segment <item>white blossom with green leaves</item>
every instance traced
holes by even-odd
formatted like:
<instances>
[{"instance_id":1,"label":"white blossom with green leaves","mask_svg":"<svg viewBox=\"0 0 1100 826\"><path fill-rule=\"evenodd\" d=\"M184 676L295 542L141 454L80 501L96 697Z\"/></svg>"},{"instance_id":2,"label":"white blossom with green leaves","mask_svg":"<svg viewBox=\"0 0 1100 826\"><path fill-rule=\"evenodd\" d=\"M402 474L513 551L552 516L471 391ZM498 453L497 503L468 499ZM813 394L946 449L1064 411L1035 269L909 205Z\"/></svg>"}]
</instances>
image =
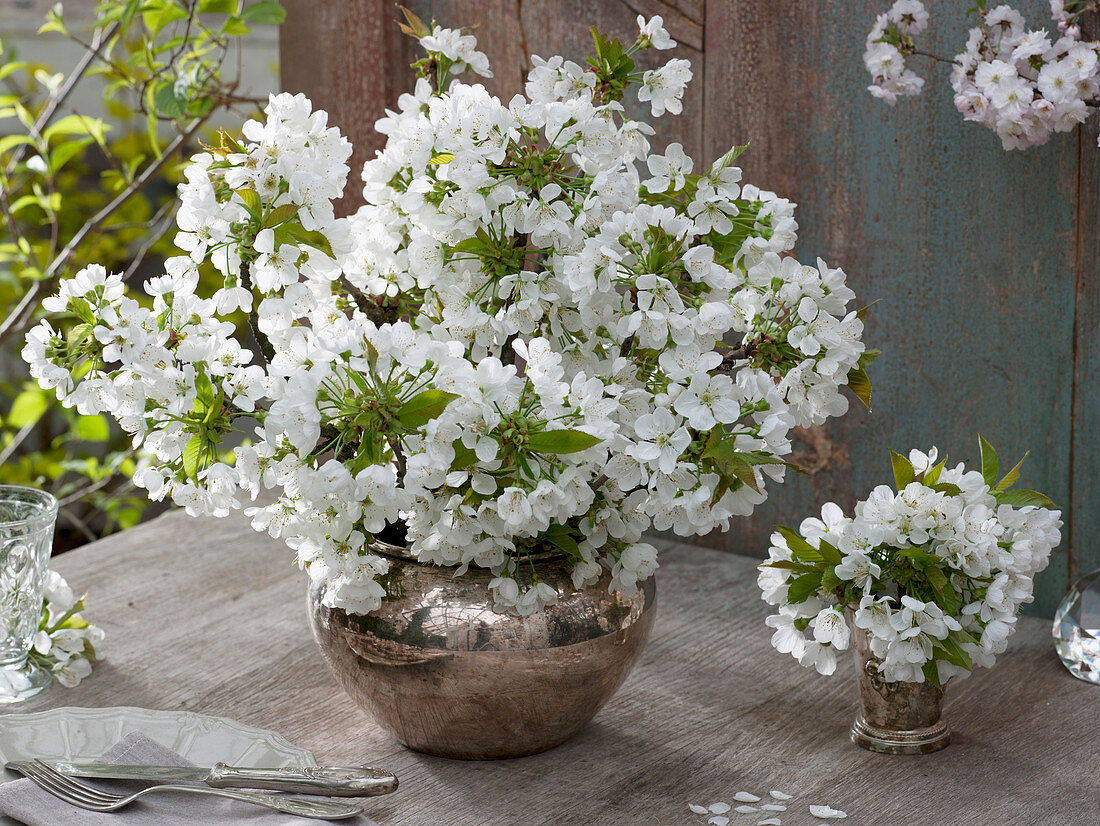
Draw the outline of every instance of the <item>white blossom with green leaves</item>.
<instances>
[{"instance_id":1,"label":"white blossom with green leaves","mask_svg":"<svg viewBox=\"0 0 1100 826\"><path fill-rule=\"evenodd\" d=\"M841 269L802 265L789 254L797 237L792 203L741 181L736 148L699 170L678 144L650 152L651 126L625 117L622 96L634 84L655 115L679 111L690 69L682 59L638 72L634 56L674 45L660 19L639 20L639 36L628 46L599 34L588 69L562 58L534 59L524 96L504 103L479 86L452 79L460 71L490 72L471 35L426 25L409 14L405 28L427 49L415 89L378 123L387 145L363 170L367 205L348 218L334 218L333 201L343 192L351 146L302 95L273 96L264 120L244 125L245 144L230 141L193 159L181 191L177 256L139 299L127 293L118 277L93 266L64 283L48 309L78 318L66 339L46 321L29 335L24 354L36 379L80 410L109 411L158 461L134 478L156 499L168 497L194 514L224 515L244 505L256 529L284 539L331 605L365 613L380 606L389 560L371 551L371 540L388 526L403 527L411 553L424 562L491 569L493 605L530 614L556 599L527 557L550 544L569 556L578 587L610 573L610 589L630 592L656 569L656 549L640 540L649 527L690 535L707 532L751 511L785 475L791 427L816 425L847 410L844 386L869 399L862 321ZM226 277L215 295L196 296L197 264L210 260ZM236 311L249 312L256 347L228 321ZM247 425L253 440L226 456L225 442ZM271 505L247 506L263 487L279 493Z\"/></svg>"},{"instance_id":2,"label":"white blossom with green leaves","mask_svg":"<svg viewBox=\"0 0 1100 826\"><path fill-rule=\"evenodd\" d=\"M914 450L907 457L891 452L896 489L878 485L849 518L835 503L826 503L819 518L804 519L798 532L781 526L772 536L768 562L762 563L758 580L765 602L780 609L765 621L773 629L772 646L827 675L836 669L836 652L848 649L854 627L864 631L885 680L944 684L952 677L964 677L976 666L991 667L1014 631L1020 605L1032 601L1034 577L1047 566L1051 550L1060 543L1061 514L1043 493L1014 488L1023 459L999 480L999 461L992 445L980 438L982 471L969 471L961 464L948 469L933 447L927 454Z\"/></svg>"},{"instance_id":3,"label":"white blossom with green leaves","mask_svg":"<svg viewBox=\"0 0 1100 826\"><path fill-rule=\"evenodd\" d=\"M104 632L83 617L84 597L77 597L62 576L50 569L46 574L41 619L28 658L33 663L50 672L56 680L66 687L74 687L92 672L92 666L96 659L95 646L104 639Z\"/></svg>"}]
</instances>

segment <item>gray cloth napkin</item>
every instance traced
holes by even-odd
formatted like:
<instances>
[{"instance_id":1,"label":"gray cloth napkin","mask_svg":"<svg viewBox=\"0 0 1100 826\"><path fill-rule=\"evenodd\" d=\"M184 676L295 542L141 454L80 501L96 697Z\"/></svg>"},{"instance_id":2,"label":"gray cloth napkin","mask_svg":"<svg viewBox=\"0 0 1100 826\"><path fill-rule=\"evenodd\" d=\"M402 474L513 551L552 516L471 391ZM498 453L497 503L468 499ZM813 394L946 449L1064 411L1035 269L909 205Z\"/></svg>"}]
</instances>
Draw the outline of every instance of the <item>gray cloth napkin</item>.
<instances>
[{"instance_id":1,"label":"gray cloth napkin","mask_svg":"<svg viewBox=\"0 0 1100 826\"><path fill-rule=\"evenodd\" d=\"M303 826L338 823L350 826L378 826L364 815L340 821L325 821L294 816L238 801L210 796L168 792L150 795L115 813L91 812L68 804L42 790L29 779L19 779L0 786L0 811L29 826L178 826L200 824L204 826ZM139 733L134 733L125 737L96 761L102 763L192 766L176 753ZM118 794L131 793L152 784L132 781L82 781Z\"/></svg>"}]
</instances>

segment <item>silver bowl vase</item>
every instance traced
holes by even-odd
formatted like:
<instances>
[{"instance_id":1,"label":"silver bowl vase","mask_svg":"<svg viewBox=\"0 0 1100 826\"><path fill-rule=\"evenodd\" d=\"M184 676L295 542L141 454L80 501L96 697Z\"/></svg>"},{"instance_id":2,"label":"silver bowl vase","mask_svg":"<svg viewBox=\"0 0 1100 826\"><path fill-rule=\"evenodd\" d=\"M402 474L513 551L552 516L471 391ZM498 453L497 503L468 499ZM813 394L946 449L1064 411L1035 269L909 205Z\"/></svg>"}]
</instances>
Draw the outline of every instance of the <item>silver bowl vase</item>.
<instances>
[{"instance_id":1,"label":"silver bowl vase","mask_svg":"<svg viewBox=\"0 0 1100 826\"><path fill-rule=\"evenodd\" d=\"M529 617L494 612L488 590L492 572L474 567L458 578L452 568L419 563L398 547L376 541L371 550L387 556L392 566L384 581L388 594L377 611L363 616L323 606L324 585L310 588L309 605L313 634L334 676L349 695L398 741L415 750L439 756L464 759L491 759L524 756L549 749L576 735L618 689L635 664L649 636L654 619L656 594L652 577L632 596L608 593L608 577L584 589L574 588L564 556L549 553L537 556L538 577L558 592L559 603Z\"/></svg>"}]
</instances>

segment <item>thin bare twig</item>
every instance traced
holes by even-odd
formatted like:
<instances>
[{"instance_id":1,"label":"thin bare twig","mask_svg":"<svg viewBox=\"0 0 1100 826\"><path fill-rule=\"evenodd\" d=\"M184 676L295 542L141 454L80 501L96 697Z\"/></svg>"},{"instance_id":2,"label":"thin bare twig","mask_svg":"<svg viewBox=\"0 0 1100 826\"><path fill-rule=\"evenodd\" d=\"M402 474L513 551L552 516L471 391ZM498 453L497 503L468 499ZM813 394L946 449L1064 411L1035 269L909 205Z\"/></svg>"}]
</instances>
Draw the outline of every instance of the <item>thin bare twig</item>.
<instances>
[{"instance_id":1,"label":"thin bare twig","mask_svg":"<svg viewBox=\"0 0 1100 826\"><path fill-rule=\"evenodd\" d=\"M146 240L138 250L123 276L123 281L129 281L143 261L152 247L163 237L174 218L179 203L174 199L165 203L150 222L150 231L147 235Z\"/></svg>"},{"instance_id":2,"label":"thin bare twig","mask_svg":"<svg viewBox=\"0 0 1100 826\"><path fill-rule=\"evenodd\" d=\"M0 454L0 465L4 464L14 453L25 439L33 430L38 421L31 421L22 427L15 435L11 441Z\"/></svg>"}]
</instances>

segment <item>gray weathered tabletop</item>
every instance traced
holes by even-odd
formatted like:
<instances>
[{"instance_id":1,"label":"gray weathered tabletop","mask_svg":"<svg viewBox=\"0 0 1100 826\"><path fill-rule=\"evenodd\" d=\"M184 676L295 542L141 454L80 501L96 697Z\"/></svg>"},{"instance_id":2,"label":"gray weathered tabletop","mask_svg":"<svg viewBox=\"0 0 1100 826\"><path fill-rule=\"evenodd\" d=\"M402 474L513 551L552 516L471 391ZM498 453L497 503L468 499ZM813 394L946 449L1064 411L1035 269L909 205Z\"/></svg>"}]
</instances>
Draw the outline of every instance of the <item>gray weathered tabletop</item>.
<instances>
[{"instance_id":1,"label":"gray weathered tabletop","mask_svg":"<svg viewBox=\"0 0 1100 826\"><path fill-rule=\"evenodd\" d=\"M806 805L821 802L846 811L853 826L953 826L957 824L1092 826L1100 822L1100 689L1074 679L1060 665L1051 646L1048 621L1023 619L1009 651L993 668L950 688L945 712L957 734L947 750L923 757L878 756L857 748L846 737L857 703L852 665L846 657L833 678L821 677L771 650L752 560L694 547L664 545L658 577L658 618L650 644L628 682L578 738L550 752L518 760L478 763L427 757L404 749L376 728L332 680L310 636L305 607L305 581L284 545L252 531L243 518L196 520L174 513L59 557L54 564L76 590L90 593L86 615L106 630L105 659L78 689L52 688L19 711L70 705L184 709L227 717L280 732L324 763L369 763L393 769L402 781L398 793L369 802L369 813L383 826L453 824L704 824L705 819L687 810L688 802L732 801L733 792L779 789L798 795L781 817L784 826L813 824Z\"/></svg>"}]
</instances>

